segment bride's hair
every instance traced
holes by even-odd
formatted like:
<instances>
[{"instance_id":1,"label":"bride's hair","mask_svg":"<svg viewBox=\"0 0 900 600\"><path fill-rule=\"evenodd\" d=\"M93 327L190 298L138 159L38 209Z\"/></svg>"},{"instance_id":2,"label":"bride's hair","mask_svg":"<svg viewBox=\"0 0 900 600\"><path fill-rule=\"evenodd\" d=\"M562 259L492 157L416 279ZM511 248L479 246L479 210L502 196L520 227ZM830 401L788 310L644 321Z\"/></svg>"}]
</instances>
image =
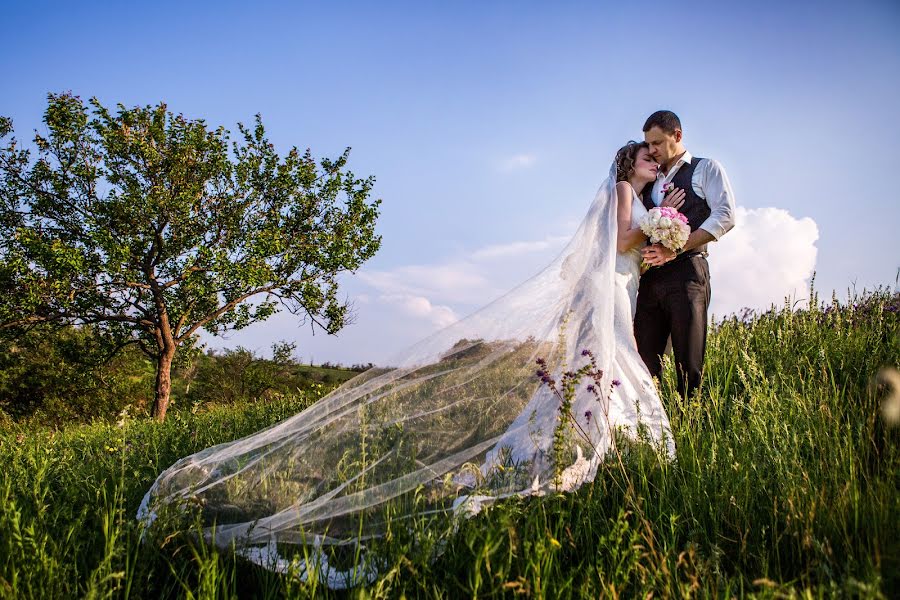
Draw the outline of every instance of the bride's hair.
<instances>
[{"instance_id":1,"label":"bride's hair","mask_svg":"<svg viewBox=\"0 0 900 600\"><path fill-rule=\"evenodd\" d=\"M645 142L629 141L626 145L619 149L616 155L615 161L616 165L616 181L627 181L633 173L636 159L639 149L649 149L649 145Z\"/></svg>"}]
</instances>

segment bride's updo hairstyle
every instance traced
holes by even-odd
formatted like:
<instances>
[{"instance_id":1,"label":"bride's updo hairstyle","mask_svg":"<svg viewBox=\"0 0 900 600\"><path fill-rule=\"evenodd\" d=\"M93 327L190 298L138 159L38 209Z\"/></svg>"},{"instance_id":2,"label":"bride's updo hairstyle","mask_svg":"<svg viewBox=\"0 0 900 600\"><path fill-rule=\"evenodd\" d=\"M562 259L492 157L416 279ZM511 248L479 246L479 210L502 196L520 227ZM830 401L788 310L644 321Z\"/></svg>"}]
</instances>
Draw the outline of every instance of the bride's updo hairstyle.
<instances>
[{"instance_id":1,"label":"bride's updo hairstyle","mask_svg":"<svg viewBox=\"0 0 900 600\"><path fill-rule=\"evenodd\" d=\"M649 145L645 142L629 141L626 145L619 149L615 157L616 169L616 182L626 181L630 178L634 171L634 167L637 155L640 149L649 149Z\"/></svg>"}]
</instances>

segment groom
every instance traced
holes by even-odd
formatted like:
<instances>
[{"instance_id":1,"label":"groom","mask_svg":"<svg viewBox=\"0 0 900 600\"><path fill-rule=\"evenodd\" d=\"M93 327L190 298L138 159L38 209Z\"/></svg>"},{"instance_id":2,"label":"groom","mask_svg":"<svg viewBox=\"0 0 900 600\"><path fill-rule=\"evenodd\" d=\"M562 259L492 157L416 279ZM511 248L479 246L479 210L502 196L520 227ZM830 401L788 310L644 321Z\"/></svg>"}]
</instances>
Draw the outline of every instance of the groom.
<instances>
[{"instance_id":1,"label":"groom","mask_svg":"<svg viewBox=\"0 0 900 600\"><path fill-rule=\"evenodd\" d=\"M709 268L706 260L708 243L716 241L734 226L735 205L733 191L723 168L716 160L693 157L683 145L681 121L673 112L664 110L653 113L645 122L643 132L651 154L660 165L657 181L645 188L641 199L648 210L660 204L669 188L682 188L686 194L683 204L677 209L688 218L691 233L683 249L676 253L659 244L645 247L642 251L644 261L652 266L640 279L634 326L639 353L653 376L661 377L661 357L671 334L679 390L683 397L689 397L700 387L706 342L708 308L710 299Z\"/></svg>"}]
</instances>

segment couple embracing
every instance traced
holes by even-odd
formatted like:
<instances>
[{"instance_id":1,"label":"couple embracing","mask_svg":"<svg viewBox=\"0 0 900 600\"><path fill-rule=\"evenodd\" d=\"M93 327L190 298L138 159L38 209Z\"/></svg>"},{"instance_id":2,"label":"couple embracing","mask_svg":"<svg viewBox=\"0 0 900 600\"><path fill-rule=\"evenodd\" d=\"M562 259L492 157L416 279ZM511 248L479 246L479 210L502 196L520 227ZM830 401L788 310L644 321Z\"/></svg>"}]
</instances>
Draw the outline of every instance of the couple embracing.
<instances>
[{"instance_id":1,"label":"couple embracing","mask_svg":"<svg viewBox=\"0 0 900 600\"><path fill-rule=\"evenodd\" d=\"M684 147L681 121L672 111L656 111L646 121L643 128L645 142L632 142L620 149L616 156L617 262L618 285L625 286L631 308L636 348L650 374L659 379L661 372L661 357L670 338L681 396L689 397L700 388L706 341L710 286L709 268L706 257L708 244L716 241L733 227L735 208L734 195L723 167L715 160L695 157ZM676 209L687 218L691 233L682 248L670 249L659 243L650 244L639 223L656 206ZM641 262L650 268L640 275Z\"/></svg>"}]
</instances>

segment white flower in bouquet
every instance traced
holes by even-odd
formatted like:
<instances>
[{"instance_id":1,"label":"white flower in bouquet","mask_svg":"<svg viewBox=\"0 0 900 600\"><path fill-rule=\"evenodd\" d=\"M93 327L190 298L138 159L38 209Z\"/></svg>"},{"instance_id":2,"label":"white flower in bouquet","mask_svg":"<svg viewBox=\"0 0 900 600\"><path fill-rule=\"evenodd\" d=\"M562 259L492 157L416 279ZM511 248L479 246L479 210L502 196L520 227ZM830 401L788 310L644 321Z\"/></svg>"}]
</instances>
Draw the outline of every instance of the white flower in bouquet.
<instances>
[{"instance_id":1,"label":"white flower in bouquet","mask_svg":"<svg viewBox=\"0 0 900 600\"><path fill-rule=\"evenodd\" d=\"M660 243L667 248L677 252L684 247L690 234L687 216L670 207L656 207L649 210L647 215L641 219L640 226L645 235L649 238L651 243Z\"/></svg>"}]
</instances>

